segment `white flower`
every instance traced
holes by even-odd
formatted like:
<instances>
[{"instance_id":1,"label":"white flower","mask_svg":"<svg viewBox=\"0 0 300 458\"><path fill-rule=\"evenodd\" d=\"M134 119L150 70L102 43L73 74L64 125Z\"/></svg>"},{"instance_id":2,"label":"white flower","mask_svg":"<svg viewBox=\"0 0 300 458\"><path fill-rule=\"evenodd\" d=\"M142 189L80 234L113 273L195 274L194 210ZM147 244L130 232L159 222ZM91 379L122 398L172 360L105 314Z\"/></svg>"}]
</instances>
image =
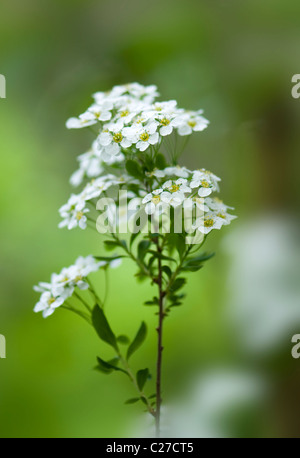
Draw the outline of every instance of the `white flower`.
<instances>
[{"instance_id":1,"label":"white flower","mask_svg":"<svg viewBox=\"0 0 300 458\"><path fill-rule=\"evenodd\" d=\"M161 194L163 193L163 189L160 188L153 191L145 196L142 201L142 204L146 204L145 207L145 212L149 215L150 215L154 214L158 205L161 207L162 203Z\"/></svg>"},{"instance_id":2,"label":"white flower","mask_svg":"<svg viewBox=\"0 0 300 458\"><path fill-rule=\"evenodd\" d=\"M91 255L90 255L86 257L80 256L73 265L63 268L59 274L51 274L51 283L40 282L39 285L34 287L34 290L41 293L40 299L33 311L38 312L42 311L45 318L53 314L56 308L60 307L66 300L72 296L76 286L83 291L89 288L89 284L86 279L90 273L97 271L108 264L113 268L117 267L121 262L121 260L117 258L109 262L107 261L98 261Z\"/></svg>"},{"instance_id":3,"label":"white flower","mask_svg":"<svg viewBox=\"0 0 300 458\"><path fill-rule=\"evenodd\" d=\"M81 194L86 202L87 201L88 201L98 197L110 187L114 184L115 184L115 178L114 176L113 181L107 176L103 176L93 180L86 185Z\"/></svg>"},{"instance_id":4,"label":"white flower","mask_svg":"<svg viewBox=\"0 0 300 458\"><path fill-rule=\"evenodd\" d=\"M148 104L152 103L154 100L159 94L157 90L157 86L155 85L144 86L138 83L132 83L127 85L127 88L130 94L134 97L143 101Z\"/></svg>"},{"instance_id":5,"label":"white flower","mask_svg":"<svg viewBox=\"0 0 300 458\"><path fill-rule=\"evenodd\" d=\"M223 224L224 224L223 221L214 214L209 212L209 213L205 214L204 218L200 218L194 223L193 228L194 229L198 229L201 233L206 235L207 234L211 232L211 230L216 229L220 230Z\"/></svg>"},{"instance_id":6,"label":"white flower","mask_svg":"<svg viewBox=\"0 0 300 458\"><path fill-rule=\"evenodd\" d=\"M200 211L204 212L208 212L209 210L209 208L206 203L206 200L207 199L196 196L192 196L194 197L188 197L184 202L184 208L190 209L194 207L197 207Z\"/></svg>"},{"instance_id":7,"label":"white flower","mask_svg":"<svg viewBox=\"0 0 300 458\"><path fill-rule=\"evenodd\" d=\"M105 125L104 131L100 134L98 138L99 144L105 148L105 152L110 156L112 155L115 156L121 153L121 148L129 148L132 144L129 138L124 136L123 129L123 123L119 122L114 124Z\"/></svg>"},{"instance_id":8,"label":"white flower","mask_svg":"<svg viewBox=\"0 0 300 458\"><path fill-rule=\"evenodd\" d=\"M66 123L66 127L69 129L78 129L90 126L96 123L97 121L94 119L89 118L83 115L80 115L78 118L74 117L68 119Z\"/></svg>"},{"instance_id":9,"label":"white flower","mask_svg":"<svg viewBox=\"0 0 300 458\"><path fill-rule=\"evenodd\" d=\"M110 120L112 116L111 111L109 111L113 109L113 103L108 101L104 101L101 105L96 103L90 106L87 111L83 114L80 116L84 119L88 120L92 120L96 122L99 121L105 122Z\"/></svg>"},{"instance_id":10,"label":"white flower","mask_svg":"<svg viewBox=\"0 0 300 458\"><path fill-rule=\"evenodd\" d=\"M157 122L151 122L144 126L140 124L137 124L131 128L128 128L127 134L131 139L132 143L136 143L136 148L141 151L144 151L151 145L157 144L159 140L159 135L157 131Z\"/></svg>"},{"instance_id":11,"label":"white flower","mask_svg":"<svg viewBox=\"0 0 300 458\"><path fill-rule=\"evenodd\" d=\"M58 296L59 297L55 297L51 294L52 293L48 291L43 293L42 294L39 301L35 306L34 311L35 312L37 313L41 311L43 312L43 317L45 318L53 314L56 308L60 307L64 302L65 298Z\"/></svg>"},{"instance_id":12,"label":"white flower","mask_svg":"<svg viewBox=\"0 0 300 458\"><path fill-rule=\"evenodd\" d=\"M188 185L188 180L183 178L179 178L177 181L169 180L162 185L163 189L167 189L170 193L174 193L179 192L185 194L183 193L187 193L191 192L191 188Z\"/></svg>"},{"instance_id":13,"label":"white flower","mask_svg":"<svg viewBox=\"0 0 300 458\"><path fill-rule=\"evenodd\" d=\"M204 197L208 196L214 191L218 190L218 186L217 181L220 180L219 178L214 175L210 172L208 172L202 169L203 170L195 171L194 170L193 175L190 183L190 187L194 189L195 188L199 188L198 193L199 197Z\"/></svg>"},{"instance_id":14,"label":"white flower","mask_svg":"<svg viewBox=\"0 0 300 458\"><path fill-rule=\"evenodd\" d=\"M175 114L180 114L184 111L182 110L177 109L177 101L175 100L170 100L172 101L162 102L156 102L153 104L149 106L143 111L143 115L147 120L151 118L153 119L159 116L169 116Z\"/></svg>"},{"instance_id":15,"label":"white flower","mask_svg":"<svg viewBox=\"0 0 300 458\"><path fill-rule=\"evenodd\" d=\"M85 229L87 225L87 218L85 214L90 211L85 206L85 202L82 198L81 194L77 195L72 194L67 203L60 208L59 211L60 214L63 219L59 224L59 228L67 226L69 230L70 230L78 226L82 229Z\"/></svg>"},{"instance_id":16,"label":"white flower","mask_svg":"<svg viewBox=\"0 0 300 458\"><path fill-rule=\"evenodd\" d=\"M210 198L212 197L208 197L206 200L206 203L211 210L213 210L223 212L227 212L228 209L234 210L234 208L232 207L230 207L224 204L223 201L216 197Z\"/></svg>"},{"instance_id":17,"label":"white flower","mask_svg":"<svg viewBox=\"0 0 300 458\"><path fill-rule=\"evenodd\" d=\"M80 155L77 159L79 163L79 169L75 171L72 175L70 179L70 183L74 186L80 185L85 177L90 177L88 178L99 176L103 171L103 161L101 155L102 150L98 148L98 144L97 141L94 141L90 150L85 153Z\"/></svg>"},{"instance_id":18,"label":"white flower","mask_svg":"<svg viewBox=\"0 0 300 458\"><path fill-rule=\"evenodd\" d=\"M148 175L153 176L157 178L162 178L168 176L174 176L184 178L188 178L190 175L190 171L185 167L175 166L171 166L173 167L168 167L162 170L155 169L151 174Z\"/></svg>"},{"instance_id":19,"label":"white flower","mask_svg":"<svg viewBox=\"0 0 300 458\"><path fill-rule=\"evenodd\" d=\"M202 131L208 126L209 122L207 119L202 116L203 110L200 110L196 111L187 111L183 114L181 116L178 123L178 134L182 136L188 135L192 134L193 131Z\"/></svg>"}]
</instances>

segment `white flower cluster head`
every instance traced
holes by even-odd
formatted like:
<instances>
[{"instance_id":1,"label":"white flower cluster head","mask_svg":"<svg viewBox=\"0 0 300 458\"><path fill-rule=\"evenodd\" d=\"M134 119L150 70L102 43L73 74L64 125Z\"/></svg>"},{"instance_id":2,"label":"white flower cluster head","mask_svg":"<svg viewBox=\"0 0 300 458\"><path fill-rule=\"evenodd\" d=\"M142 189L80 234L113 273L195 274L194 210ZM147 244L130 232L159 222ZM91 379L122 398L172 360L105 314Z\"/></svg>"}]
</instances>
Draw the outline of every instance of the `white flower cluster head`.
<instances>
[{"instance_id":1,"label":"white flower cluster head","mask_svg":"<svg viewBox=\"0 0 300 458\"><path fill-rule=\"evenodd\" d=\"M50 283L40 282L37 286L33 286L35 291L41 293L40 299L37 303L34 309L35 312L43 312L43 317L45 318L53 314L56 308L57 308L64 304L66 300L72 296L76 287L82 290L87 290L89 287L87 280L88 275L109 264L105 261L98 261L91 255L85 257L80 256L73 265L63 268L59 274L52 273ZM109 263L111 267L116 267L121 263L121 259L116 259Z\"/></svg>"},{"instance_id":2,"label":"white flower cluster head","mask_svg":"<svg viewBox=\"0 0 300 458\"><path fill-rule=\"evenodd\" d=\"M202 116L203 110L190 111L177 107L177 102L173 100L165 102L158 102L154 100L159 96L156 85L146 86L136 83L126 85L116 86L109 92L97 92L94 96L94 103L82 114L77 118L70 118L66 124L69 129L74 128L93 127L97 129L97 157L106 162L113 162L122 159L120 155L130 148L131 152L143 152L151 146L158 146L163 138L175 131L181 136L189 135L195 132L204 130L210 122ZM76 176L72 178L76 183L81 180ZM85 156L84 160L89 157Z\"/></svg>"},{"instance_id":3,"label":"white flower cluster head","mask_svg":"<svg viewBox=\"0 0 300 458\"><path fill-rule=\"evenodd\" d=\"M219 182L221 179L212 173L204 169L192 171L184 167L168 167L163 170L156 170L150 174L157 179L156 181L159 186L146 195L142 201L146 214L150 215L161 214L169 207L177 207L181 206L185 209L191 209L196 206L203 213L203 217L197 219L192 225L192 229L197 230L204 234L208 234L212 229L220 229L224 225L228 225L236 217L228 213L228 209L234 209L226 205L216 197L210 197L213 192L219 191ZM165 181L168 176L169 180Z\"/></svg>"},{"instance_id":4,"label":"white flower cluster head","mask_svg":"<svg viewBox=\"0 0 300 458\"><path fill-rule=\"evenodd\" d=\"M195 206L205 213L205 217L196 221L193 225L194 229L206 234L213 229L219 229L230 222L235 217L227 212L229 208L211 194L219 191L219 177L203 169L193 171L184 167L170 166L160 169L144 170L144 176L137 180L125 171L126 160L134 158L139 164L143 163L143 157L149 153L152 158L159 152L165 138L174 132L180 136L186 136L205 129L209 122L203 116L203 110L190 111L178 107L175 100L160 102L156 100L159 94L155 85L146 86L136 83L116 86L107 92L98 92L93 95L94 102L86 111L77 118L72 118L67 121L67 128L93 127L97 139L92 144L91 150L78 157L79 169L71 176L71 183L76 186L80 184L86 179L92 179L79 194L72 194L67 203L59 209L62 220L58 227L77 228L85 229L89 220L92 221L91 213L95 208L97 199L101 196L106 196L107 191L116 186L126 185L132 198L129 209L134 208L134 198L141 199L147 215L159 214L166 207L177 207L181 205L185 208ZM137 187L132 190L133 183Z\"/></svg>"}]
</instances>

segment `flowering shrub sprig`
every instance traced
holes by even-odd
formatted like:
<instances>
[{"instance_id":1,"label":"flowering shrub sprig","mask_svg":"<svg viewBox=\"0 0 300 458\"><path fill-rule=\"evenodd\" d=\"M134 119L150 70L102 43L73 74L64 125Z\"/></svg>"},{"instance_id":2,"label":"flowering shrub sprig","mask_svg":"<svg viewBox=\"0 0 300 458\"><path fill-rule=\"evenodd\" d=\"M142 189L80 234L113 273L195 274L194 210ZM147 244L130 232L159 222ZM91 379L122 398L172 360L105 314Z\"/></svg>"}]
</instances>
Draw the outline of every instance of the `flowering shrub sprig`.
<instances>
[{"instance_id":1,"label":"flowering shrub sprig","mask_svg":"<svg viewBox=\"0 0 300 458\"><path fill-rule=\"evenodd\" d=\"M136 83L116 86L109 92L96 92L92 105L82 114L67 121L67 128L89 128L95 136L90 150L78 157L79 167L71 176L70 181L75 188L83 183L83 189L78 193L73 193L59 211L61 218L60 227L87 229L94 229L105 238L104 247L109 251L117 250L113 256L96 255L78 258L74 265L64 269L58 274L52 274L50 283L41 283L33 289L42 294L34 310L48 317L60 306L78 314L94 327L100 339L114 350L114 358L108 361L98 356L96 369L106 374L117 371L125 373L135 386L137 397L127 400L127 404L141 401L155 420L157 437L160 433L163 324L172 309L182 304L184 297L182 290L186 282L185 274L198 271L213 254L198 253L210 231L229 224L235 217L227 211L231 209L213 194L219 191L220 178L205 169L190 170L178 165L178 158L186 145L183 137L188 138L192 133L204 130L210 124L203 116L202 110L190 111L178 107L175 100L164 102L156 101L158 94L156 86L144 86ZM144 303L158 310L158 333L155 393L151 394L145 389L151 378L149 369L140 369L135 374L130 365L131 356L140 348L146 337L147 327L143 321L134 338L130 339L124 334L118 335L112 330L104 309L106 298L101 299L89 276L103 269L107 278L108 268L118 266L125 257L131 259L138 268L136 276L141 281L147 279L157 287L157 295ZM130 237L121 235L130 231ZM125 355L121 346L127 347Z\"/></svg>"}]
</instances>

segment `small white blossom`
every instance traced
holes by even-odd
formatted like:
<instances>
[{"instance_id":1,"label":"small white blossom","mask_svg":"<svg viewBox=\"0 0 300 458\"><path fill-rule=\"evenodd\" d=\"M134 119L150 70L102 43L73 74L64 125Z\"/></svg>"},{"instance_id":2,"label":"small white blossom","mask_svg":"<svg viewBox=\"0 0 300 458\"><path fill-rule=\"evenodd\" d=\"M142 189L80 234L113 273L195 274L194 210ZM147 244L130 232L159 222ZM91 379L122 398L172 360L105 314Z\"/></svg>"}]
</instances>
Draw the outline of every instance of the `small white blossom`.
<instances>
[{"instance_id":1,"label":"small white blossom","mask_svg":"<svg viewBox=\"0 0 300 458\"><path fill-rule=\"evenodd\" d=\"M86 229L87 223L87 218L85 214L89 212L89 209L85 207L85 202L81 195L76 195L72 194L67 203L60 208L59 211L60 214L63 219L59 224L59 228L66 227L70 230L78 226L82 229Z\"/></svg>"},{"instance_id":2,"label":"small white blossom","mask_svg":"<svg viewBox=\"0 0 300 458\"><path fill-rule=\"evenodd\" d=\"M202 131L208 126L209 122L207 119L202 116L203 110L199 110L194 112L192 111L187 111L183 114L182 114L178 124L178 133L180 136L184 136L192 134L193 131L198 132L198 131Z\"/></svg>"},{"instance_id":3,"label":"small white blossom","mask_svg":"<svg viewBox=\"0 0 300 458\"><path fill-rule=\"evenodd\" d=\"M159 135L157 131L157 122L150 122L150 123L145 125L145 126L140 123L138 123L131 127L126 129L126 135L130 138L131 142L136 144L136 148L141 151L145 151L150 145L154 145L158 143L159 139Z\"/></svg>"},{"instance_id":4,"label":"small white blossom","mask_svg":"<svg viewBox=\"0 0 300 458\"><path fill-rule=\"evenodd\" d=\"M113 124L105 125L104 131L100 134L98 138L99 144L105 148L105 152L110 156L115 156L121 153L121 147L126 149L132 145L132 141L124 135L123 128L124 127L122 122L117 122L119 123Z\"/></svg>"},{"instance_id":5,"label":"small white blossom","mask_svg":"<svg viewBox=\"0 0 300 458\"><path fill-rule=\"evenodd\" d=\"M109 265L114 268L121 264L121 259L114 259L110 262L102 261L98 261L91 255L85 257L80 256L73 265L63 268L59 274L51 274L51 283L40 282L37 287L35 285L34 290L41 293L40 299L33 310L37 312L43 311L43 317L45 318L53 314L56 308L60 307L66 300L72 296L75 288L76 287L81 290L85 290L89 288L89 284L86 279L90 273L98 271L102 267Z\"/></svg>"},{"instance_id":6,"label":"small white blossom","mask_svg":"<svg viewBox=\"0 0 300 458\"><path fill-rule=\"evenodd\" d=\"M198 229L201 233L206 235L207 234L211 232L211 230L216 229L220 230L223 224L224 224L222 220L223 219L218 218L214 213L210 212L205 214L204 218L199 218L195 223L194 222L193 229Z\"/></svg>"}]
</instances>

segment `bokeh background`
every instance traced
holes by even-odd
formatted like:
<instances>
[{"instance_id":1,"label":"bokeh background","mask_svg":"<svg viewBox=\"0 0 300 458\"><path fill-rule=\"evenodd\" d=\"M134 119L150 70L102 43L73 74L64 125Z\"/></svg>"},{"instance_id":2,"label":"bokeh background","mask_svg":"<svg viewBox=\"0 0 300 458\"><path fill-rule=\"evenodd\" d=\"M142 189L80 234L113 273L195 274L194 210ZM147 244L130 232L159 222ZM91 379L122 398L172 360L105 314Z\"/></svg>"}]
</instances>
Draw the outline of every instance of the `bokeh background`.
<instances>
[{"instance_id":1,"label":"bokeh background","mask_svg":"<svg viewBox=\"0 0 300 458\"><path fill-rule=\"evenodd\" d=\"M0 359L0 437L121 437L150 434L137 405L125 406L124 400L135 395L133 389L120 374L105 376L92 371L97 353L109 357L109 352L84 322L62 310L46 321L31 312L38 296L32 290L32 285L73 262L79 254L102 253L103 249L96 234L78 231L58 230L58 209L71 193L68 178L76 166L76 156L87 149L91 141L90 133L65 130L65 119L83 111L91 101L90 93L134 80L144 84L157 84L163 100L176 98L181 106L192 109L203 108L211 124L205 132L193 136L180 162L193 168L204 167L222 177L222 199L235 207L239 218L229 227L210 237L206 248L217 252L217 256L190 278L185 305L173 311L166 323L163 379L167 432L178 436L265 437L299 437L300 361L291 357L292 335L300 332L299 233L299 127L300 101L291 97L292 75L299 72L299 2L275 0L180 0L115 2L88 0L2 0L0 8L0 72L7 78L7 99L0 99L0 140L1 262L0 331L7 339L7 359ZM147 320L151 332L143 350L133 358L134 367L149 365L154 370L155 319L152 309L140 305L153 293L147 285L136 285L133 266L129 262L111 274L108 309L115 331L134 334L143 317ZM99 293L103 292L104 282L102 277L97 284Z\"/></svg>"}]
</instances>

